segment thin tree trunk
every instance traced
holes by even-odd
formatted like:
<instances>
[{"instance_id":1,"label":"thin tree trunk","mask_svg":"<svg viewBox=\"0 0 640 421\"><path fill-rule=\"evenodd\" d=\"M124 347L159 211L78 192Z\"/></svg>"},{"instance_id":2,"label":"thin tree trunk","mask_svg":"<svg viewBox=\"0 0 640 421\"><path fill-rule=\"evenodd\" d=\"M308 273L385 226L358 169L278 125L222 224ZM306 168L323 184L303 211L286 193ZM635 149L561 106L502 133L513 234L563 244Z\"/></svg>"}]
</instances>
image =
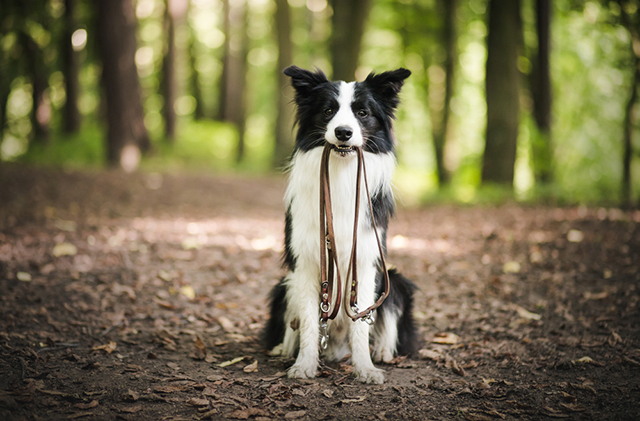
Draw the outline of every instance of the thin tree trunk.
<instances>
[{"instance_id":1,"label":"thin tree trunk","mask_svg":"<svg viewBox=\"0 0 640 421\"><path fill-rule=\"evenodd\" d=\"M340 80L351 81L355 79L355 74L358 66L361 47L365 26L372 4L371 0L353 0L349 1L341 0L331 0L330 3L333 10L332 21L332 33L330 47L334 80Z\"/></svg>"},{"instance_id":2,"label":"thin tree trunk","mask_svg":"<svg viewBox=\"0 0 640 421\"><path fill-rule=\"evenodd\" d=\"M456 46L457 40L456 15L457 5L457 0L440 0L440 7L444 14L443 24L441 36L441 41L444 48L444 60L443 65L445 73L445 79L444 100L441 105L442 109L432 111L432 129L437 168L437 173L439 181L441 185L447 184L450 180L450 176L444 164L444 153L449 126L450 114L450 106L453 93L453 85L455 73L455 64L457 60L457 50Z\"/></svg>"},{"instance_id":3,"label":"thin tree trunk","mask_svg":"<svg viewBox=\"0 0 640 421\"><path fill-rule=\"evenodd\" d=\"M172 8L172 0L165 0L165 11L163 19L163 26L165 39L164 52L162 63L162 74L161 85L164 101L162 111L165 124L165 139L172 143L175 137L176 114L174 108L176 97L175 58L175 20L171 10Z\"/></svg>"},{"instance_id":4,"label":"thin tree trunk","mask_svg":"<svg viewBox=\"0 0 640 421\"><path fill-rule=\"evenodd\" d=\"M46 73L43 60L42 53L39 46L27 32L23 31L21 35L24 48L28 51L27 56L27 67L32 86L32 100L31 121L33 132L33 141L38 142L45 143L49 141L50 131L51 107L46 92L48 86Z\"/></svg>"},{"instance_id":5,"label":"thin tree trunk","mask_svg":"<svg viewBox=\"0 0 640 421\"><path fill-rule=\"evenodd\" d=\"M273 160L273 166L277 168L284 165L288 156L290 153L293 141L292 136L294 111L292 102L293 94L293 90L287 78L282 72L286 67L292 64L293 56L293 44L291 40L291 24L290 7L287 0L276 0L275 22L278 45L277 78L277 112L275 132L275 144Z\"/></svg>"},{"instance_id":6,"label":"thin tree trunk","mask_svg":"<svg viewBox=\"0 0 640 421\"><path fill-rule=\"evenodd\" d=\"M76 29L75 12L76 0L65 0L65 13L64 17L65 25L64 32L62 38L61 58L66 90L66 100L63 111L63 129L65 133L69 134L78 132L81 124L81 115L78 108L79 86L79 63L77 52L73 49L72 36Z\"/></svg>"},{"instance_id":7,"label":"thin tree trunk","mask_svg":"<svg viewBox=\"0 0 640 421\"><path fill-rule=\"evenodd\" d=\"M194 120L202 120L205 116L204 105L201 86L200 87L199 72L197 71L196 54L196 36L194 28L190 26L189 29L189 34L188 53L190 66L189 85L190 91L195 100Z\"/></svg>"},{"instance_id":8,"label":"thin tree trunk","mask_svg":"<svg viewBox=\"0 0 640 421\"><path fill-rule=\"evenodd\" d=\"M110 165L118 165L128 171L134 171L137 167L141 152L150 149L150 142L145 125L138 74L134 59L136 50L136 17L131 0L97 0L97 32L99 48L103 67L102 72L103 84L106 96L107 132L107 158Z\"/></svg>"},{"instance_id":9,"label":"thin tree trunk","mask_svg":"<svg viewBox=\"0 0 640 421\"><path fill-rule=\"evenodd\" d=\"M545 184L550 183L552 176L552 170L551 125L551 109L552 93L550 70L550 41L551 13L552 9L551 0L536 0L536 29L538 41L538 48L533 60L533 67L531 77L531 88L533 99L533 114L538 130L538 138L533 141L533 166L536 181Z\"/></svg>"},{"instance_id":10,"label":"thin tree trunk","mask_svg":"<svg viewBox=\"0 0 640 421\"><path fill-rule=\"evenodd\" d=\"M486 88L487 114L486 145L483 158L482 181L512 186L513 181L519 123L519 74L517 66L518 51L521 29L519 0L490 0L489 7L489 31L487 39Z\"/></svg>"},{"instance_id":11,"label":"thin tree trunk","mask_svg":"<svg viewBox=\"0 0 640 421\"><path fill-rule=\"evenodd\" d=\"M247 6L245 0L234 0L231 4L228 0L224 0L223 5L225 16L224 26L226 38L224 48L223 69L220 84L220 97L218 115L219 120L233 123L238 129L238 146L236 150L236 161L240 162L244 159L245 149L244 139L246 111L246 80L248 45L248 36L246 31L247 23Z\"/></svg>"},{"instance_id":12,"label":"thin tree trunk","mask_svg":"<svg viewBox=\"0 0 640 421\"><path fill-rule=\"evenodd\" d=\"M163 110L163 115L165 122L165 137L170 142L174 142L176 131L176 119L175 102L178 96L179 87L176 75L176 69L177 57L179 54L175 38L176 28L182 24L188 9L188 0L165 0L165 11L163 21L165 36L164 52L162 66L162 75L161 86L164 99Z\"/></svg>"},{"instance_id":13,"label":"thin tree trunk","mask_svg":"<svg viewBox=\"0 0 640 421\"><path fill-rule=\"evenodd\" d=\"M634 61L635 65L635 70L631 88L631 94L629 99L625 108L624 129L623 146L624 144L623 161L623 177L622 181L623 205L628 207L631 203L632 194L631 189L631 161L633 156L632 139L634 128L633 118L638 96L638 89L640 89L640 57L636 56Z\"/></svg>"}]
</instances>

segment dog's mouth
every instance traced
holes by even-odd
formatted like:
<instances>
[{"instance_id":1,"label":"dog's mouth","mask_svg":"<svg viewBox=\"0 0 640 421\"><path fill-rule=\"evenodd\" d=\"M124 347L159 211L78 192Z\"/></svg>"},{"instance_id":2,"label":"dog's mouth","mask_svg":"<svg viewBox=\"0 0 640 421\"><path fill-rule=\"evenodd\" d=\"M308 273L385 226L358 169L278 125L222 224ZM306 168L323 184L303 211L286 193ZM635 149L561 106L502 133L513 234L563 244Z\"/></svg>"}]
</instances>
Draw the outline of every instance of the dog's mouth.
<instances>
[{"instance_id":1,"label":"dog's mouth","mask_svg":"<svg viewBox=\"0 0 640 421\"><path fill-rule=\"evenodd\" d=\"M342 157L346 157L349 154L354 152L355 150L353 146L344 146L332 145L332 150Z\"/></svg>"}]
</instances>

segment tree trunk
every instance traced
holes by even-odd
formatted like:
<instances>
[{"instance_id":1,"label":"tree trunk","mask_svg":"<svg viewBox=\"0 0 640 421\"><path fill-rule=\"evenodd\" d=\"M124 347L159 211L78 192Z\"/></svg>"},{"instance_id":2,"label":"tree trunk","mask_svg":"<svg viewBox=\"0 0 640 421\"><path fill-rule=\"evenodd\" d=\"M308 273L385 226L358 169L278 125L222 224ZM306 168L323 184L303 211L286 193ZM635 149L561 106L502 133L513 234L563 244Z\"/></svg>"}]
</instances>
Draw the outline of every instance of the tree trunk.
<instances>
[{"instance_id":1,"label":"tree trunk","mask_svg":"<svg viewBox=\"0 0 640 421\"><path fill-rule=\"evenodd\" d=\"M450 180L450 176L444 164L444 151L449 127L450 113L450 106L453 93L453 86L455 71L455 64L457 61L457 35L456 20L457 0L439 0L440 9L444 15L442 30L440 37L442 45L444 49L444 58L443 65L445 73L444 88L444 101L438 105L437 109L432 109L432 129L437 168L437 173L439 181L441 185L447 184Z\"/></svg>"},{"instance_id":2,"label":"tree trunk","mask_svg":"<svg viewBox=\"0 0 640 421\"><path fill-rule=\"evenodd\" d=\"M631 94L625 109L623 146L624 144L623 160L622 201L624 206L630 206L632 197L631 186L631 161L633 156L632 139L634 128L634 124L633 120L638 94L638 89L640 89L640 58L635 56L635 70L631 90Z\"/></svg>"},{"instance_id":3,"label":"tree trunk","mask_svg":"<svg viewBox=\"0 0 640 421\"><path fill-rule=\"evenodd\" d=\"M182 22L188 9L188 0L165 0L165 11L163 19L163 24L165 36L164 54L162 64L162 71L161 88L164 99L163 108L163 115L165 123L165 136L168 141L173 142L175 138L176 128L176 117L175 104L178 94L178 84L176 78L176 57L178 53L175 38L176 29Z\"/></svg>"},{"instance_id":4,"label":"tree trunk","mask_svg":"<svg viewBox=\"0 0 640 421\"><path fill-rule=\"evenodd\" d=\"M490 0L487 45L486 84L487 119L486 136L486 145L483 158L482 181L512 186L513 181L519 123L519 74L517 66L518 52L521 28L519 0Z\"/></svg>"},{"instance_id":5,"label":"tree trunk","mask_svg":"<svg viewBox=\"0 0 640 421\"><path fill-rule=\"evenodd\" d=\"M97 33L99 48L103 66L102 77L106 97L107 131L107 158L110 165L118 165L126 171L134 171L139 163L140 152L150 149L150 142L144 122L144 113L141 98L141 92L137 70L134 59L136 50L136 18L131 0L97 0Z\"/></svg>"},{"instance_id":6,"label":"tree trunk","mask_svg":"<svg viewBox=\"0 0 640 421\"><path fill-rule=\"evenodd\" d=\"M332 21L332 33L330 47L334 80L340 80L351 81L355 79L355 75L358 65L365 25L371 8L372 0L331 0L330 4L333 10Z\"/></svg>"},{"instance_id":7,"label":"tree trunk","mask_svg":"<svg viewBox=\"0 0 640 421\"><path fill-rule=\"evenodd\" d=\"M31 121L34 141L45 143L49 141L50 131L51 107L47 95L46 90L48 86L47 79L47 73L45 69L42 53L39 46L27 32L23 31L21 34L23 45L27 52L27 67L32 86L32 100Z\"/></svg>"},{"instance_id":8,"label":"tree trunk","mask_svg":"<svg viewBox=\"0 0 640 421\"><path fill-rule=\"evenodd\" d=\"M623 166L622 189L622 200L623 206L630 206L632 198L631 173L631 163L633 156L634 115L637 107L636 104L640 87L640 15L636 13L631 14L625 6L625 2L618 0L622 12L621 15L622 23L629 32L631 40L630 45L631 52L633 59L634 74L632 82L630 97L625 108L623 144Z\"/></svg>"},{"instance_id":9,"label":"tree trunk","mask_svg":"<svg viewBox=\"0 0 640 421\"><path fill-rule=\"evenodd\" d=\"M62 38L61 58L62 62L62 70L64 75L66 91L66 100L63 111L63 131L68 134L79 132L81 121L81 115L78 108L79 86L79 63L77 52L73 49L72 36L76 29L75 12L76 0L65 0L65 13L64 17L65 25L64 32Z\"/></svg>"},{"instance_id":10,"label":"tree trunk","mask_svg":"<svg viewBox=\"0 0 640 421\"><path fill-rule=\"evenodd\" d=\"M189 29L189 35L188 52L190 67L189 84L190 92L195 100L194 120L202 120L205 116L204 104L196 62L196 36L194 28L190 26Z\"/></svg>"},{"instance_id":11,"label":"tree trunk","mask_svg":"<svg viewBox=\"0 0 640 421\"><path fill-rule=\"evenodd\" d=\"M275 22L278 47L277 76L277 111L275 133L275 144L273 160L273 165L275 168L282 167L285 163L291 151L293 140L293 121L294 109L292 101L293 97L293 90L287 78L282 72L286 67L292 64L293 56L293 44L291 40L291 26L290 7L287 0L276 0Z\"/></svg>"},{"instance_id":12,"label":"tree trunk","mask_svg":"<svg viewBox=\"0 0 640 421\"><path fill-rule=\"evenodd\" d=\"M233 123L238 128L238 146L236 152L236 161L240 162L244 159L245 147L244 141L246 102L246 78L248 47L248 38L246 30L247 24L247 9L245 0L234 0L231 4L228 0L224 0L223 4L225 39L222 75L220 81L220 96L218 114L219 120Z\"/></svg>"},{"instance_id":13,"label":"tree trunk","mask_svg":"<svg viewBox=\"0 0 640 421\"><path fill-rule=\"evenodd\" d=\"M533 143L533 168L536 181L545 184L551 182L553 158L551 144L551 108L552 92L550 70L550 46L551 0L536 0L536 29L538 41L538 47L537 52L533 59L533 67L531 77L531 88L533 100L533 114L539 134Z\"/></svg>"}]
</instances>

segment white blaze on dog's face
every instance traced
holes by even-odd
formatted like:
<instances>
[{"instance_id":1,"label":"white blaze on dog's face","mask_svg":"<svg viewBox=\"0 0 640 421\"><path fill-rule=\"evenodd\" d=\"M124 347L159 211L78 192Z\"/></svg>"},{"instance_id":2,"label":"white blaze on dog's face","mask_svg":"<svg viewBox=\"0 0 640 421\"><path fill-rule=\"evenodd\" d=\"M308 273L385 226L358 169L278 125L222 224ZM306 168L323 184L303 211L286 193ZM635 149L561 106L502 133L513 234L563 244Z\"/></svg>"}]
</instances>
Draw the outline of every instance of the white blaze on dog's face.
<instances>
[{"instance_id":1,"label":"white blaze on dog's face","mask_svg":"<svg viewBox=\"0 0 640 421\"><path fill-rule=\"evenodd\" d=\"M358 119L353 111L352 105L354 101L355 93L355 82L347 83L341 81L338 88L337 109L329 108L324 111L326 115L331 117L326 129L325 136L326 141L338 147L362 147L364 142L362 129Z\"/></svg>"}]
</instances>

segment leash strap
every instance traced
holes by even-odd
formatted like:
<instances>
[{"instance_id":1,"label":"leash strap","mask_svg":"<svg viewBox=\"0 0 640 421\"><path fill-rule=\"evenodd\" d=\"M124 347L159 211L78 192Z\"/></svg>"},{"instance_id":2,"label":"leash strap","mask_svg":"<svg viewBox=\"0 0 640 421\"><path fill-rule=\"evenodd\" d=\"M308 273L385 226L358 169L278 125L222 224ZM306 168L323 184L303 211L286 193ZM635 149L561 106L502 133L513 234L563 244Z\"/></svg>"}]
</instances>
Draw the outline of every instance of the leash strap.
<instances>
[{"instance_id":1,"label":"leash strap","mask_svg":"<svg viewBox=\"0 0 640 421\"><path fill-rule=\"evenodd\" d=\"M379 237L374 215L366 174L364 155L361 148L355 147L358 161L357 172L354 224L351 253L348 268L347 279L351 279L351 290L348 302L344 300L345 313L354 321L361 319L370 324L374 322L373 313L384 301L389 294L390 283L384 255L384 251ZM326 349L328 336L326 332L327 321L336 317L342 301L342 283L337 260L337 254L333 224L333 218L331 202L330 179L328 170L331 145L327 143L322 154L320 173L320 247L321 279L321 320L323 332L321 336L321 346ZM361 180L364 174L365 189L374 231L380 256L380 261L385 283L385 290L374 304L360 312L357 305L358 276L357 271L357 238L360 203ZM335 304L333 302L333 291L337 288ZM334 286L334 269L336 285Z\"/></svg>"}]
</instances>

